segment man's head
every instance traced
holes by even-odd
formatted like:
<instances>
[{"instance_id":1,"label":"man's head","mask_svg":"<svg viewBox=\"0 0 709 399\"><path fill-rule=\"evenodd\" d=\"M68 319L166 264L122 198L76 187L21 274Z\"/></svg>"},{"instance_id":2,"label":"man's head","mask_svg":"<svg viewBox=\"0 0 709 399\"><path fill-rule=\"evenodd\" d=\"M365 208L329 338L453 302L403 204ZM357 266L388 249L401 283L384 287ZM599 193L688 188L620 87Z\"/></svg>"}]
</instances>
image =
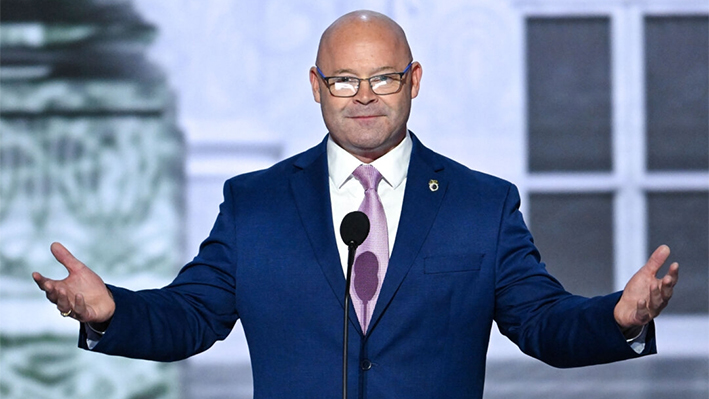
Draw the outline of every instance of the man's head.
<instances>
[{"instance_id":1,"label":"man's head","mask_svg":"<svg viewBox=\"0 0 709 399\"><path fill-rule=\"evenodd\" d=\"M355 11L341 17L326 29L321 38L315 66L310 71L310 80L315 101L320 103L324 121L333 140L339 145L362 161L368 163L382 156L402 141L406 134L406 123L410 114L411 101L418 93L422 70L419 62L414 62L403 77L401 90L393 94L379 95L375 94L366 79L377 75L402 72L413 59L404 32L401 27L388 17L372 11ZM362 79L357 94L352 97L333 97L317 68L327 77L336 76L356 77Z\"/></svg>"}]
</instances>

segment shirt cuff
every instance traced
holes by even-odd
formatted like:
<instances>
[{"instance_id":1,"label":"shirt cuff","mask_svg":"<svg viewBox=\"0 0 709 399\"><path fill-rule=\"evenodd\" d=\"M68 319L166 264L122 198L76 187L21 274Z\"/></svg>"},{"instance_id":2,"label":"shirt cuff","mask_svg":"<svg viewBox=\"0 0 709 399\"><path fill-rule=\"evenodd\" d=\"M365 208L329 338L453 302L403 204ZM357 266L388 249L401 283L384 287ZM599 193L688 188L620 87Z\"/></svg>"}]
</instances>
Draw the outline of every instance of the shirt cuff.
<instances>
[{"instance_id":1,"label":"shirt cuff","mask_svg":"<svg viewBox=\"0 0 709 399\"><path fill-rule=\"evenodd\" d=\"M641 330L639 334L635 337L627 340L626 341L634 351L638 354L642 353L644 351L645 347L647 332L647 325L644 325Z\"/></svg>"},{"instance_id":2,"label":"shirt cuff","mask_svg":"<svg viewBox=\"0 0 709 399\"><path fill-rule=\"evenodd\" d=\"M103 336L105 332L98 331L91 327L89 323L82 323L86 334L86 340L87 346L91 351L98 344L100 340Z\"/></svg>"}]
</instances>

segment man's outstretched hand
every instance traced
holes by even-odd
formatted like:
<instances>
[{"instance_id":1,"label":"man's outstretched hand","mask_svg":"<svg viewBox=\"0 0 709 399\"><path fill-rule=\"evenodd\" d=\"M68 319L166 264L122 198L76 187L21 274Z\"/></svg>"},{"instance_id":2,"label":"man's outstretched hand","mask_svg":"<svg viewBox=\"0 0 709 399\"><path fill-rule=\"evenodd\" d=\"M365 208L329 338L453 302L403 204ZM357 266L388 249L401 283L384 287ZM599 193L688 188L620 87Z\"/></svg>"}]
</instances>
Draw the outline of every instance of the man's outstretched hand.
<instances>
[{"instance_id":1,"label":"man's outstretched hand","mask_svg":"<svg viewBox=\"0 0 709 399\"><path fill-rule=\"evenodd\" d=\"M71 317L79 321L95 324L100 324L109 321L115 312L115 303L110 292L100 277L76 258L62 245L56 242L51 245L51 251L54 256L70 273L64 280L54 280L47 278L36 272L31 275L41 290L45 292L48 300L55 304L62 315Z\"/></svg>"},{"instance_id":2,"label":"man's outstretched hand","mask_svg":"<svg viewBox=\"0 0 709 399\"><path fill-rule=\"evenodd\" d=\"M646 324L659 315L662 310L666 307L672 295L674 287L678 280L679 265L675 262L670 265L668 273L660 279L655 276L670 255L669 246L661 245L653 253L645 265L637 272L633 276L626 285L622 295L614 310L615 320L624 332L635 330Z\"/></svg>"}]
</instances>

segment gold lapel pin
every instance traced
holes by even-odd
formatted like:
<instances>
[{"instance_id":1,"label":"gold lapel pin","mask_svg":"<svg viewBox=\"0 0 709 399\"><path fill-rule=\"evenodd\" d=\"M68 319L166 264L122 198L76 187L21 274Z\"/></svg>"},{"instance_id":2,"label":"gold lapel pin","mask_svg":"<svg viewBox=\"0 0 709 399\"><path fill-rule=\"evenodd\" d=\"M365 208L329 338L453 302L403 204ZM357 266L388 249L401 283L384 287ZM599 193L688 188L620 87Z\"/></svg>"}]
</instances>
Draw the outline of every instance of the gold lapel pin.
<instances>
[{"instance_id":1,"label":"gold lapel pin","mask_svg":"<svg viewBox=\"0 0 709 399\"><path fill-rule=\"evenodd\" d=\"M438 180L431 179L428 183L429 187L429 189L433 192L437 191L439 189L439 185Z\"/></svg>"}]
</instances>

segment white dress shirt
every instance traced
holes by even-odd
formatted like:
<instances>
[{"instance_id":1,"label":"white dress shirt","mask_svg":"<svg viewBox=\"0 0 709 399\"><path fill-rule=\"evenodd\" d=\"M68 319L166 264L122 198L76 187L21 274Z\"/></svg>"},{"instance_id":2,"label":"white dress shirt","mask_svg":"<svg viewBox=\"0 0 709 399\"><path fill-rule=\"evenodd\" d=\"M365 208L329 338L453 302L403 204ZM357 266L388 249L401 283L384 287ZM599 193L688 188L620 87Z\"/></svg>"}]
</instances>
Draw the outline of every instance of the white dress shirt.
<instances>
[{"instance_id":1,"label":"white dress shirt","mask_svg":"<svg viewBox=\"0 0 709 399\"><path fill-rule=\"evenodd\" d=\"M360 182L351 175L355 169L364 163L338 145L329 137L327 144L327 155L330 193L334 232L337 239L339 253L344 274L346 274L348 250L347 246L342 240L340 234L340 225L343 219L348 213L358 210L364 198L364 189ZM406 137L393 149L371 163L383 177L379 184L377 191L381 199L386 216L389 241L389 255L392 252L402 209L406 179L412 148L412 141L407 131Z\"/></svg>"}]
</instances>

